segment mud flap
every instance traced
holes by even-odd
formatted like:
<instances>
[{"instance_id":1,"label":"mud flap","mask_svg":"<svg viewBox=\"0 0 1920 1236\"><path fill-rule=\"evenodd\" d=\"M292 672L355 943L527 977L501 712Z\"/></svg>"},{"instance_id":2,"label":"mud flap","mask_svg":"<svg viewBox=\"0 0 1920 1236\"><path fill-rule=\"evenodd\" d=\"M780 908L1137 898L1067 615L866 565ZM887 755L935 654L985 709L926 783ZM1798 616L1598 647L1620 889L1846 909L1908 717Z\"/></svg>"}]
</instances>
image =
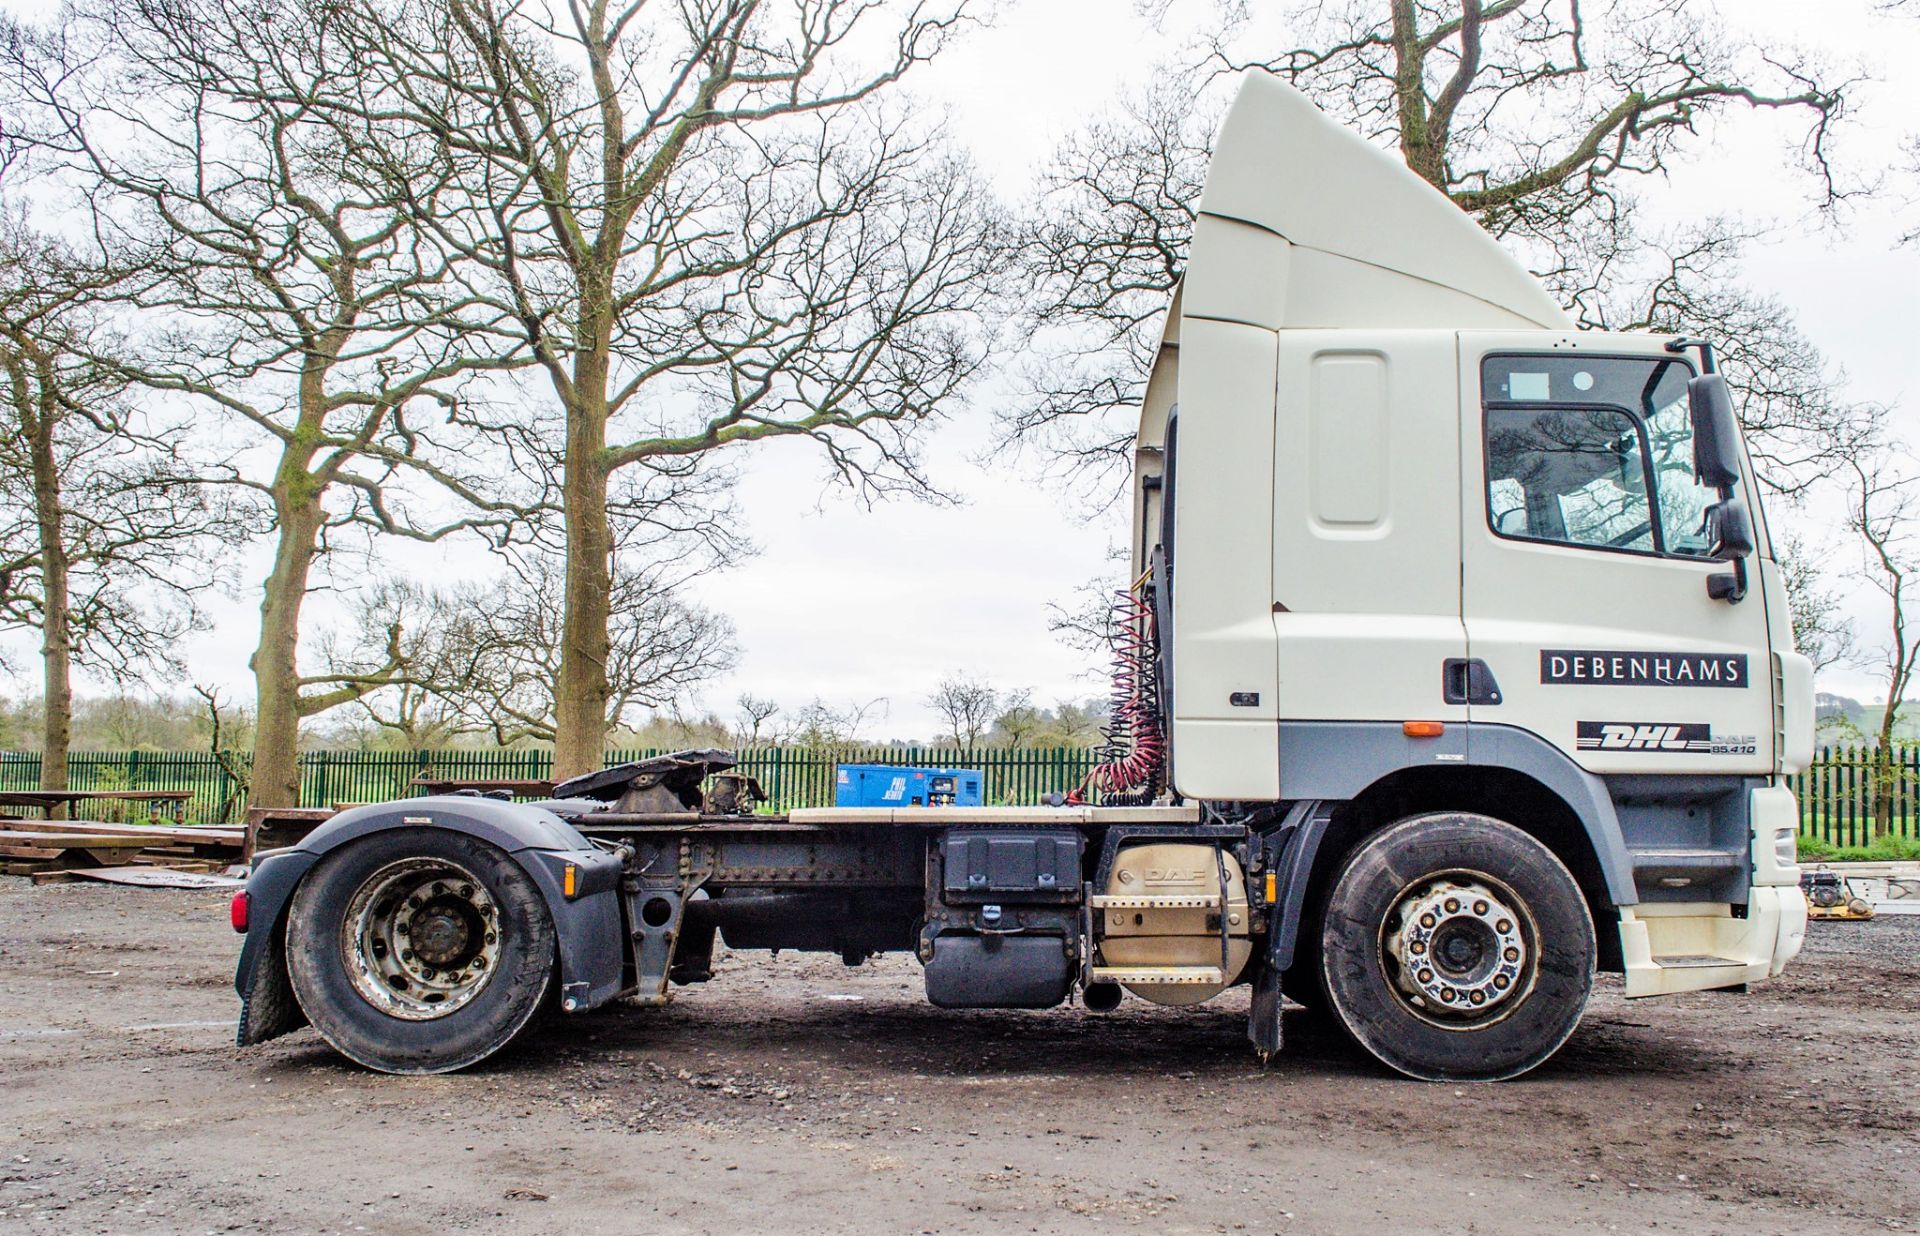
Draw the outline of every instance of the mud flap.
<instances>
[{"instance_id":1,"label":"mud flap","mask_svg":"<svg viewBox=\"0 0 1920 1236\"><path fill-rule=\"evenodd\" d=\"M241 987L242 1006L235 1040L239 1046L251 1046L276 1038L308 1024L292 990L286 963L283 926L277 926L271 933L266 946L259 950L249 975Z\"/></svg>"},{"instance_id":2,"label":"mud flap","mask_svg":"<svg viewBox=\"0 0 1920 1236\"><path fill-rule=\"evenodd\" d=\"M1282 1045L1282 996L1278 972L1269 965L1259 965L1253 980L1248 1023L1248 1037L1253 1046L1263 1059L1279 1051Z\"/></svg>"}]
</instances>

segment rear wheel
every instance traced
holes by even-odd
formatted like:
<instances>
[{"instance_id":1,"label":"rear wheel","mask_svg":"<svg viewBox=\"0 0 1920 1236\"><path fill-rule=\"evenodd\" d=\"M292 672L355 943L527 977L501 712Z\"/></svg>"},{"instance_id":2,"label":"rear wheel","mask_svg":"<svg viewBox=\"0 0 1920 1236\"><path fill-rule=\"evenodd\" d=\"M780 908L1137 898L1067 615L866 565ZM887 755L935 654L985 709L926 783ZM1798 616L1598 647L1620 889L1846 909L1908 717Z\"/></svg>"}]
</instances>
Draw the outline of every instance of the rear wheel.
<instances>
[{"instance_id":1,"label":"rear wheel","mask_svg":"<svg viewBox=\"0 0 1920 1236\"><path fill-rule=\"evenodd\" d=\"M394 1073L438 1073L464 1068L502 1049L527 1024L548 991L555 959L555 934L540 892L514 860L489 843L451 832L403 830L373 835L325 856L296 890L288 915L288 966L295 994L315 1029L342 1054L367 1067Z\"/></svg>"},{"instance_id":2,"label":"rear wheel","mask_svg":"<svg viewBox=\"0 0 1920 1236\"><path fill-rule=\"evenodd\" d=\"M1508 824L1479 814L1437 813L1404 819L1369 839L1348 859L1330 893L1320 939L1324 981L1330 1007L1349 1036L1385 1065L1421 1080L1499 1080L1519 1076L1547 1060L1574 1031L1590 993L1596 958L1595 935L1584 897L1570 873L1543 844Z\"/></svg>"}]
</instances>

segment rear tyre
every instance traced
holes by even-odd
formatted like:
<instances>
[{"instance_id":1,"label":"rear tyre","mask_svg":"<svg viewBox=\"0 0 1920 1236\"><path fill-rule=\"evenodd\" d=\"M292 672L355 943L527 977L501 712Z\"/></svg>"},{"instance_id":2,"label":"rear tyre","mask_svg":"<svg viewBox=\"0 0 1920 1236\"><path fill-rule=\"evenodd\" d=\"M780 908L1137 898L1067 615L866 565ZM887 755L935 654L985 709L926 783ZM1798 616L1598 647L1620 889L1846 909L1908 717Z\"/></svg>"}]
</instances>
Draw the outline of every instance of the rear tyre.
<instances>
[{"instance_id":1,"label":"rear tyre","mask_svg":"<svg viewBox=\"0 0 1920 1236\"><path fill-rule=\"evenodd\" d=\"M448 832L403 830L375 834L325 856L295 891L288 917L288 968L294 992L308 1018L332 1047L363 1066L395 1074L443 1073L471 1066L505 1046L528 1024L549 990L556 954L554 929L540 892L517 863L498 848L472 837Z\"/></svg>"},{"instance_id":2,"label":"rear tyre","mask_svg":"<svg viewBox=\"0 0 1920 1236\"><path fill-rule=\"evenodd\" d=\"M1330 1008L1349 1037L1389 1068L1420 1080L1503 1080L1521 1075L1549 1059L1574 1031L1590 994L1596 959L1595 933L1584 897L1570 873L1544 845L1509 824L1474 813L1436 813L1403 819L1367 840L1346 862L1331 890L1320 936L1324 982Z\"/></svg>"}]
</instances>

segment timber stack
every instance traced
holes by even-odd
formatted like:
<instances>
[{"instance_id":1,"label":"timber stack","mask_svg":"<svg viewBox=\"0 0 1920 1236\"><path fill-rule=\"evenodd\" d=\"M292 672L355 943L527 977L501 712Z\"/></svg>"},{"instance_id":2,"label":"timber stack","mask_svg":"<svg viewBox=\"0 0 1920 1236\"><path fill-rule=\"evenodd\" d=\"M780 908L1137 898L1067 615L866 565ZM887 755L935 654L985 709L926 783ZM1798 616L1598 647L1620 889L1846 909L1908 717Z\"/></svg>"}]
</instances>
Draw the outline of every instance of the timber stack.
<instances>
[{"instance_id":1,"label":"timber stack","mask_svg":"<svg viewBox=\"0 0 1920 1236\"><path fill-rule=\"evenodd\" d=\"M241 861L245 834L241 828L64 820L0 818L0 874L31 876L36 884L68 882L85 878L115 878L114 872L126 877L115 882L149 883L140 873L218 874Z\"/></svg>"}]
</instances>

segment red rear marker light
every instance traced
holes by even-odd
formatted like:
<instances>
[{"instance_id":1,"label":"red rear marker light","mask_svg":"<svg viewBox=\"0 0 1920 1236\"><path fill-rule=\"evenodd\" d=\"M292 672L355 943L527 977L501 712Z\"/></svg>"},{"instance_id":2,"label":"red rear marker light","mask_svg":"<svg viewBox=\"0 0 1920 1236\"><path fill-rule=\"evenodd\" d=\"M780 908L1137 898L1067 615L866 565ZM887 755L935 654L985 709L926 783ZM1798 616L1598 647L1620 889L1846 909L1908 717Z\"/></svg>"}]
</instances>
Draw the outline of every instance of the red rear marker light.
<instances>
[{"instance_id":1,"label":"red rear marker light","mask_svg":"<svg viewBox=\"0 0 1920 1236\"><path fill-rule=\"evenodd\" d=\"M234 895L230 904L230 923L235 932L245 934L248 930L250 901L248 893L243 891Z\"/></svg>"}]
</instances>

